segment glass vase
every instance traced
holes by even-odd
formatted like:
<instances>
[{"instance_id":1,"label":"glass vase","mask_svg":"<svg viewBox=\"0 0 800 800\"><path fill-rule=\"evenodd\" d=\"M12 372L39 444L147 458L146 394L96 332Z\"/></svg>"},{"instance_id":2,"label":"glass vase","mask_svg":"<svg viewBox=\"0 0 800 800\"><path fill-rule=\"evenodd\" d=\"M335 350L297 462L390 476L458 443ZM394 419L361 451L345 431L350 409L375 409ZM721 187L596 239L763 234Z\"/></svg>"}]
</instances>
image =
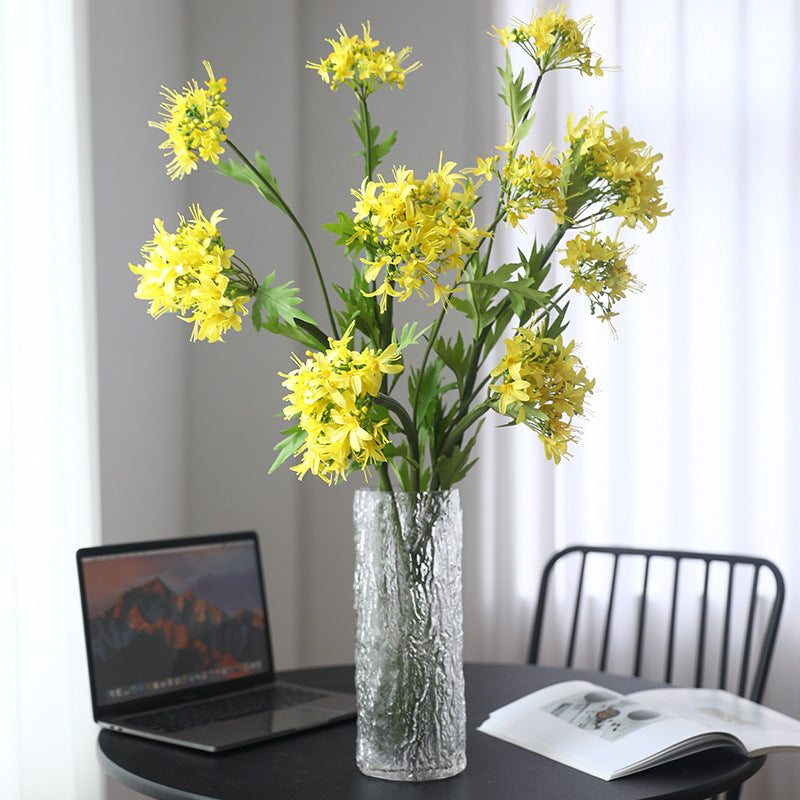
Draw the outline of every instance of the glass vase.
<instances>
[{"instance_id":1,"label":"glass vase","mask_svg":"<svg viewBox=\"0 0 800 800\"><path fill-rule=\"evenodd\" d=\"M367 776L400 781L420 781L445 778L461 772L465 766L466 717L464 696L461 567L462 517L458 490L424 493L385 492L363 489L355 492L354 511L356 558L355 587L356 632L357 766Z\"/></svg>"}]
</instances>

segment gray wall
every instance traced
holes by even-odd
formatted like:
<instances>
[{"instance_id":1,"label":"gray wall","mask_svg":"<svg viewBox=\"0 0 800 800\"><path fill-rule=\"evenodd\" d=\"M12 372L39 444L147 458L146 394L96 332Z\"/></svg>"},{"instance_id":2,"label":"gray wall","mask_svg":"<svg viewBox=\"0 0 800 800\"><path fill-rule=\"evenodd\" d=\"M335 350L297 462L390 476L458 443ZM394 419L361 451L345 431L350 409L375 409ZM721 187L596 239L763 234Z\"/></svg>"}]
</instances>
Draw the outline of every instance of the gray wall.
<instances>
[{"instance_id":1,"label":"gray wall","mask_svg":"<svg viewBox=\"0 0 800 800\"><path fill-rule=\"evenodd\" d=\"M127 262L138 263L139 248L152 234L153 217L171 215L184 204L182 186L164 179L163 160L155 131L148 131L147 120L153 118L159 85L182 80L185 70L185 52L181 35L185 4L145 0L136 4L99 0L89 3L91 92L97 279L102 516L104 541L113 542L185 530L187 497L186 466L186 414L187 348L185 331L168 319L156 323L145 315L145 305L132 297L136 284Z\"/></svg>"}]
</instances>

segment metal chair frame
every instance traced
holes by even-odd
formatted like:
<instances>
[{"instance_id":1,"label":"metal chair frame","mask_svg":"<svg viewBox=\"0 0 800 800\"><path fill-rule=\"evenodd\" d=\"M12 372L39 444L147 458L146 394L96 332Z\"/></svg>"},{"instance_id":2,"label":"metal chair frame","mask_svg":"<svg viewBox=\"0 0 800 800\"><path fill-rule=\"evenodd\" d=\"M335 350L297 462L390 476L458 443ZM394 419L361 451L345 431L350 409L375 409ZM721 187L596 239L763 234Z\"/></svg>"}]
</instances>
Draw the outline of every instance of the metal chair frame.
<instances>
[{"instance_id":1,"label":"metal chair frame","mask_svg":"<svg viewBox=\"0 0 800 800\"><path fill-rule=\"evenodd\" d=\"M748 556L625 547L610 547L575 545L555 553L544 567L539 591L527 663L538 663L547 599L547 592L551 574L556 564L572 554L578 554L581 559L565 666L573 667L588 557L593 553L606 554L614 558L598 670L607 671L615 598L620 560L629 557L643 558L645 563L635 640L636 648L632 675L641 676L643 651L646 629L646 615L651 561L655 558L671 559L675 565L669 609L669 628L663 681L672 683L676 651L675 640L680 582L681 564L688 561L705 562L704 581L702 589L694 686L701 686L706 651L710 568L713 563L727 563L729 567L718 688L726 688L731 639L731 614L734 586L734 567L739 564L750 565L753 569L741 664L735 692L759 703L762 699L774 649L785 596L784 580L778 567L767 559ZM761 574L765 569L774 577L775 591L750 690L747 692L748 672L753 646L756 607Z\"/></svg>"},{"instance_id":2,"label":"metal chair frame","mask_svg":"<svg viewBox=\"0 0 800 800\"><path fill-rule=\"evenodd\" d=\"M604 554L613 557L610 587L597 668L602 672L607 670L619 566L622 559L637 558L645 560L635 635L635 652L632 675L641 677L646 629L646 618L651 561L655 558L671 559L675 564L668 610L669 619L663 680L667 683L673 683L676 653L676 637L681 567L686 562L705 562L693 686L700 687L703 680L708 634L709 600L709 579L712 563L728 564L727 583L719 667L718 688L727 689L727 678L731 659L732 606L734 595L734 568L739 564L752 566L752 580L749 591L750 597L746 615L747 622L742 642L741 663L735 689L737 694L761 703L774 650L785 597L784 579L778 567L767 559L748 556L625 547L574 545L555 553L547 562L542 573L527 663L538 664L545 619L548 590L552 573L557 564L567 557L580 558L579 574L572 611L565 665L573 668L578 638L579 620L589 557L593 554ZM760 639L760 652L754 653L755 621L761 575L766 572L774 578L774 594L765 629ZM749 665L755 656L756 666L748 692ZM738 799L740 786L727 792L728 800Z\"/></svg>"}]
</instances>

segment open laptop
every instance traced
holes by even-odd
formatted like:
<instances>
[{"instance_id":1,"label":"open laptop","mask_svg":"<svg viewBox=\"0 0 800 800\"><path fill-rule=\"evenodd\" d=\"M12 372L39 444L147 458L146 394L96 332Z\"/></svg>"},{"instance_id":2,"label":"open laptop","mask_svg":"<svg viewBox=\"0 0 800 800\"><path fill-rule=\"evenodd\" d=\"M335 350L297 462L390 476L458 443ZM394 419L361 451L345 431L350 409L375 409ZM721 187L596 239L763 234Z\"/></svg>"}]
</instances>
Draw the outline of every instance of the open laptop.
<instances>
[{"instance_id":1,"label":"open laptop","mask_svg":"<svg viewBox=\"0 0 800 800\"><path fill-rule=\"evenodd\" d=\"M254 531L86 548L78 551L77 558L94 718L99 724L112 730L211 752L232 748L355 716L355 696L276 682L257 537Z\"/></svg>"}]
</instances>

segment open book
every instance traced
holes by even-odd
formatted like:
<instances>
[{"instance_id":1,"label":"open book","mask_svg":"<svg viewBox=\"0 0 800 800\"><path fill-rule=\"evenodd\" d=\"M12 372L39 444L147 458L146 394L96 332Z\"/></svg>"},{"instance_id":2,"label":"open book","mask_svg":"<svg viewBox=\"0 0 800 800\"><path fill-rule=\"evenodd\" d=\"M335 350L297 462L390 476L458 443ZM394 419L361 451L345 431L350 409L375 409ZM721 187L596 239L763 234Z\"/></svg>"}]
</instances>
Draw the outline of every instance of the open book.
<instances>
[{"instance_id":1,"label":"open book","mask_svg":"<svg viewBox=\"0 0 800 800\"><path fill-rule=\"evenodd\" d=\"M800 749L800 722L753 702L721 690L667 688L641 691L625 695L585 681L570 681L546 687L494 711L478 730L548 757L605 780L617 778L713 747L732 747L752 757L780 750Z\"/></svg>"}]
</instances>

